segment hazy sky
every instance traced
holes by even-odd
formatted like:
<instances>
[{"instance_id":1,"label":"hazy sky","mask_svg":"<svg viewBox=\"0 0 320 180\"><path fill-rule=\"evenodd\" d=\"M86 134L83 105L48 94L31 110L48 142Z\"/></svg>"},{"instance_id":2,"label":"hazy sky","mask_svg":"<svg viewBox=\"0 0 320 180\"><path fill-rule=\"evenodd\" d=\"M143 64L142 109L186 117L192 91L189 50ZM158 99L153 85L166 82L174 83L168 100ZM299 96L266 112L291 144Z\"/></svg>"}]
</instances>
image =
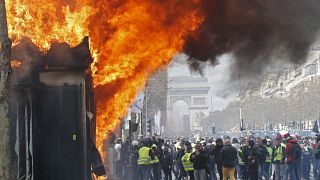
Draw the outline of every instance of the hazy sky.
<instances>
[{"instance_id":1,"label":"hazy sky","mask_svg":"<svg viewBox=\"0 0 320 180\"><path fill-rule=\"evenodd\" d=\"M214 67L210 65L206 65L204 72L204 76L208 78L208 84L210 88L208 101L210 106L209 110L220 110L226 107L230 101L234 100L237 95L236 93L231 91L228 87L230 84L230 76L229 67L232 63L231 56L226 55L219 59L220 63ZM183 55L178 55L170 65L168 71L169 77L180 76L190 76L188 75L197 76L201 75L197 72L190 72L188 65L185 61L186 57ZM212 99L212 105L211 102L211 97Z\"/></svg>"}]
</instances>

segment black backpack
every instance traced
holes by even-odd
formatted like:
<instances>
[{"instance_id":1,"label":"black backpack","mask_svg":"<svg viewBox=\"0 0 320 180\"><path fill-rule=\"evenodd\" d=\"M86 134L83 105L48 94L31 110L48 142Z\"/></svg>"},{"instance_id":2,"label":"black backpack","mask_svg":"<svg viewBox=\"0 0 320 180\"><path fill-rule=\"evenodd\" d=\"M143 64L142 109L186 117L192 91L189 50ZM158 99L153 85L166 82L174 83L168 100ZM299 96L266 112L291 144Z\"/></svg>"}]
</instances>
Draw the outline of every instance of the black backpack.
<instances>
[{"instance_id":1,"label":"black backpack","mask_svg":"<svg viewBox=\"0 0 320 180\"><path fill-rule=\"evenodd\" d=\"M300 145L296 143L292 143L291 151L290 152L293 158L298 159L300 159L302 155L302 151Z\"/></svg>"}]
</instances>

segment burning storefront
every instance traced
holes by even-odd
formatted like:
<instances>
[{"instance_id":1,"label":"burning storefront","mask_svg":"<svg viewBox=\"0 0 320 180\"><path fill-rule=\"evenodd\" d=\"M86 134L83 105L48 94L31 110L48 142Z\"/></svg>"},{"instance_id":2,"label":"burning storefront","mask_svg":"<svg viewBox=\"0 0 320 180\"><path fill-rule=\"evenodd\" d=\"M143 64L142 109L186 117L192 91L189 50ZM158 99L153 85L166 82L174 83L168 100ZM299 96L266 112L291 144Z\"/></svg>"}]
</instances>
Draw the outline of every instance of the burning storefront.
<instances>
[{"instance_id":1,"label":"burning storefront","mask_svg":"<svg viewBox=\"0 0 320 180\"><path fill-rule=\"evenodd\" d=\"M53 44L51 48L46 54L40 53L35 45L26 39L21 43L12 49L13 68L14 68L11 93L12 99L11 110L12 114L11 118L16 122L16 131L17 135L16 148L19 179L50 179L54 180L59 179L72 179L83 180L90 179L92 168L99 175L103 174L104 169L97 164L102 165L101 159L97 150L94 145L95 139L95 113L92 80L90 69L91 58L88 46L88 40L86 39L80 44L73 48L64 43Z\"/></svg>"}]
</instances>

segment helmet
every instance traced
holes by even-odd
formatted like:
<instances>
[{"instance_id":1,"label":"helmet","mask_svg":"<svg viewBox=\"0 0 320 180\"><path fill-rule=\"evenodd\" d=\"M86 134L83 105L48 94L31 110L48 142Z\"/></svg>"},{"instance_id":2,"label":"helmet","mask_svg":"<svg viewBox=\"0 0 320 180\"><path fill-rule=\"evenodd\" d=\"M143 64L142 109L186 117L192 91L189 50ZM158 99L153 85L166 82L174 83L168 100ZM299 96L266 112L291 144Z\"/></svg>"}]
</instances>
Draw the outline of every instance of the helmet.
<instances>
[{"instance_id":1,"label":"helmet","mask_svg":"<svg viewBox=\"0 0 320 180\"><path fill-rule=\"evenodd\" d=\"M120 144L116 144L115 146L115 150L120 150L121 149L121 145Z\"/></svg>"}]
</instances>

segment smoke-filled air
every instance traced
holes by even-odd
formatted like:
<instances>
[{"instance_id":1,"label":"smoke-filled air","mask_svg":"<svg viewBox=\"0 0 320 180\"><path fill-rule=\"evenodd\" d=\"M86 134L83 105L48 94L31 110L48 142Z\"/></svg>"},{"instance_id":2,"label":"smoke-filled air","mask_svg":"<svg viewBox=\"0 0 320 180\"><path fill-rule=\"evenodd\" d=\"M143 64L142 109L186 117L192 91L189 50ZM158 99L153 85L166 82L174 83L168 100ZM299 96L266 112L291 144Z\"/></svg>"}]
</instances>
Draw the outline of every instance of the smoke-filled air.
<instances>
[{"instance_id":1,"label":"smoke-filled air","mask_svg":"<svg viewBox=\"0 0 320 180\"><path fill-rule=\"evenodd\" d=\"M266 65L270 63L272 59L280 59L296 63L303 63L310 46L317 37L320 26L320 1L314 0L293 1L287 0L266 0L268 1L256 0L252 1L248 0L235 1L231 0L201 0L201 12L204 13L205 18L193 36L188 36L184 47L184 51L189 57L189 62L193 69L199 70L200 66L199 62L209 62L212 64L217 64L217 58L222 55L231 52L236 59L236 63L232 73L237 76L237 70L240 69L243 76L253 76L260 73Z\"/></svg>"}]
</instances>

